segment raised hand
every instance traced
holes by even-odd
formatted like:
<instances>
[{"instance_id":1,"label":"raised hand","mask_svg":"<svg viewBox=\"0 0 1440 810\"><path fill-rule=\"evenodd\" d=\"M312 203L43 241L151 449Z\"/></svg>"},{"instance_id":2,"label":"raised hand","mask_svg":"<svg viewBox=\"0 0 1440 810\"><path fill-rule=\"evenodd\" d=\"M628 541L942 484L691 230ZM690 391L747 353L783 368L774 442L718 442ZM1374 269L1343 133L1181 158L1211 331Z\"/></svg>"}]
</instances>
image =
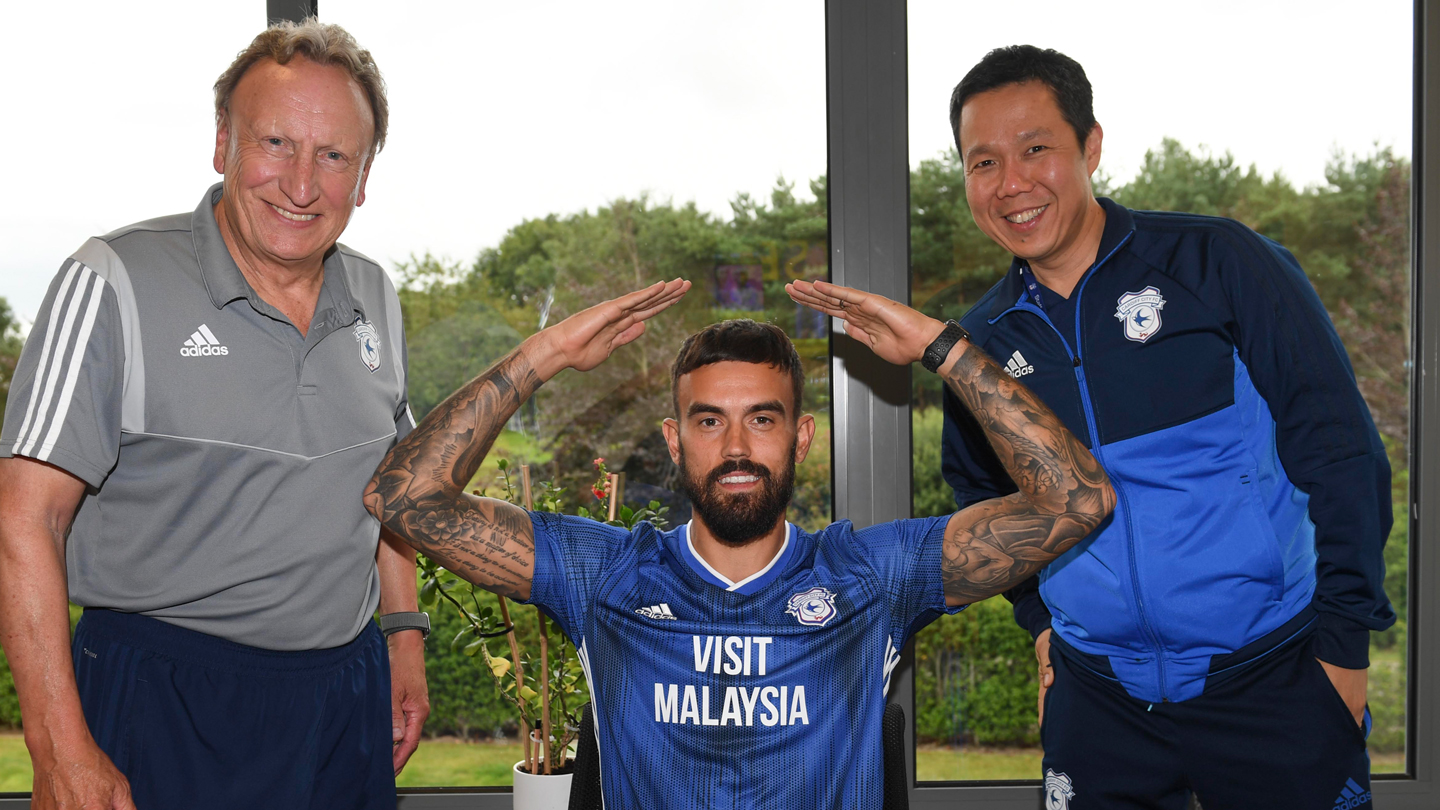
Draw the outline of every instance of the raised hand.
<instances>
[{"instance_id":1,"label":"raised hand","mask_svg":"<svg viewBox=\"0 0 1440 810\"><path fill-rule=\"evenodd\" d=\"M847 333L869 347L876 355L889 362L904 365L920 360L925 350L944 331L944 324L909 307L879 295L821 281L794 281L786 285L786 291L797 303L844 321Z\"/></svg>"},{"instance_id":2,"label":"raised hand","mask_svg":"<svg viewBox=\"0 0 1440 810\"><path fill-rule=\"evenodd\" d=\"M676 279L668 282L661 282L594 306L573 315L546 331L548 349L564 360L563 366L583 371L595 368L620 347L638 338L645 330L645 321L674 304L691 288L691 281Z\"/></svg>"}]
</instances>

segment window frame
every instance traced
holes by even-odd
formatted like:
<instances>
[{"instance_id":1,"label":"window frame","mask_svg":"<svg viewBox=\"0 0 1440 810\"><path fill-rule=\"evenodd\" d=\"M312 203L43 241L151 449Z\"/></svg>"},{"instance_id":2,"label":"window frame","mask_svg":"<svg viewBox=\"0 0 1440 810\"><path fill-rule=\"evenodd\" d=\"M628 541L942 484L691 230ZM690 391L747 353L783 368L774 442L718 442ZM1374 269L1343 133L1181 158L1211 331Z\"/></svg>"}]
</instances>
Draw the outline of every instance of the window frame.
<instances>
[{"instance_id":1,"label":"window frame","mask_svg":"<svg viewBox=\"0 0 1440 810\"><path fill-rule=\"evenodd\" d=\"M825 3L831 278L837 282L909 302L909 186L906 0L829 0ZM1440 237L1426 240L1427 233L1440 235L1440 19L1423 0L1415 0L1414 51L1414 139L1412 153L1412 358L1410 563L1407 773L1374 779L1375 806L1391 810L1431 808L1440 800L1440 711L1439 645L1428 640L1429 629L1440 623L1440 596L1420 586L1440 584L1440 554L1430 554L1422 502L1440 504L1440 445L1440 430L1424 432L1425 423L1440 425ZM836 517L864 525L910 517L911 466L910 371L881 364L849 338L831 333L833 503ZM1039 781L916 784L914 762L914 644L906 647L888 699L908 708L907 752L912 808L950 807L961 801L974 810L1033 810L1043 799ZM510 788L401 788L400 810L508 810L512 805ZM267 19L292 19L318 13L318 0L266 0ZM0 810L29 808L29 796L0 798Z\"/></svg>"}]
</instances>

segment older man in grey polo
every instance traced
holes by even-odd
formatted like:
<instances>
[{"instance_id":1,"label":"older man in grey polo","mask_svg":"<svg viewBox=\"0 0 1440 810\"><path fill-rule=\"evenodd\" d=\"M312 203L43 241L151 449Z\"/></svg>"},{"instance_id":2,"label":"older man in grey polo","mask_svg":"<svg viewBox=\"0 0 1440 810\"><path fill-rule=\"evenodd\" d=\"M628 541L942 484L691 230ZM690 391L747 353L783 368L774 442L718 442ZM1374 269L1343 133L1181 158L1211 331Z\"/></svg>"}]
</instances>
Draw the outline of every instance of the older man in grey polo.
<instances>
[{"instance_id":1,"label":"older man in grey polo","mask_svg":"<svg viewBox=\"0 0 1440 810\"><path fill-rule=\"evenodd\" d=\"M57 273L17 368L0 437L0 637L15 675L35 776L34 807L394 808L394 775L414 748L427 705L413 555L380 534L359 496L385 451L415 426L407 407L404 338L397 294L379 265L335 242L363 195L371 160L384 141L385 93L372 60L341 28L311 23L267 29L218 81L216 167L226 179L208 190L192 213L151 220L85 242ZM68 645L66 595L86 610ZM377 608L402 630L385 641L372 620Z\"/></svg>"}]
</instances>

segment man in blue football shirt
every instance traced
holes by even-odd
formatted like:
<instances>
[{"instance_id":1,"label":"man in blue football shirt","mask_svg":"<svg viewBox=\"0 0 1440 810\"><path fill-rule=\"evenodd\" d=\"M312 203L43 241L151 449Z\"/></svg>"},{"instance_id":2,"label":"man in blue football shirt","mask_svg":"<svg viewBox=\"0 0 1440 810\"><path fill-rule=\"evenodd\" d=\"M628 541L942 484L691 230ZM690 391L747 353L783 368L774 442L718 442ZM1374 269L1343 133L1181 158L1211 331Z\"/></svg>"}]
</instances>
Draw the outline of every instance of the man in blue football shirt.
<instances>
[{"instance_id":1,"label":"man in blue football shirt","mask_svg":"<svg viewBox=\"0 0 1440 810\"><path fill-rule=\"evenodd\" d=\"M748 320L715 324L686 339L671 373L675 415L663 428L695 513L689 525L663 533L644 523L630 531L575 517L525 510L463 491L509 418L543 383L566 368L587 371L645 331L644 322L681 298L690 284L677 279L587 309L539 333L441 404L385 458L365 494L366 505L386 526L455 573L496 593L542 606L576 644L591 687L607 808L879 807L882 790L880 723L890 674L908 637L936 617L1012 587L1076 543L1109 515L1115 502L1110 483L1093 457L1041 402L968 341L965 331L881 297L820 282L789 285L794 300L847 321L848 332L891 363L924 362L970 407L1020 491L941 518L899 521L858 531L844 520L812 535L784 521L797 463L804 460L815 432L814 419L801 412L801 361L783 330Z\"/></svg>"}]
</instances>

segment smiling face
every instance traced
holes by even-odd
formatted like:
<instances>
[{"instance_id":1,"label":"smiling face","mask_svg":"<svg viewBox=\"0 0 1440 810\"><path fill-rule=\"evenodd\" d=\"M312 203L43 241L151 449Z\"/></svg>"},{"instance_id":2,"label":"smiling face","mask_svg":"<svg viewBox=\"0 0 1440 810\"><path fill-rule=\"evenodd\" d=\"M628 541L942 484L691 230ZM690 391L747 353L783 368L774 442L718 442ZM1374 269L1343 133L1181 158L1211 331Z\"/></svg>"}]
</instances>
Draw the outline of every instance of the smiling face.
<instances>
[{"instance_id":1,"label":"smiling face","mask_svg":"<svg viewBox=\"0 0 1440 810\"><path fill-rule=\"evenodd\" d=\"M767 364L726 361L702 366L679 377L676 390L679 418L665 420L664 429L671 456L680 468L684 485L698 518L720 542L741 547L762 537L780 525L793 492L795 465L805 459L815 431L813 416L796 416L791 375Z\"/></svg>"},{"instance_id":2,"label":"smiling face","mask_svg":"<svg viewBox=\"0 0 1440 810\"><path fill-rule=\"evenodd\" d=\"M363 89L342 69L297 57L284 66L265 58L249 69L237 85L226 113L218 123L214 161L215 169L223 174L225 192L215 214L228 244L243 264L318 267L345 228L355 207L363 203L373 132L373 117Z\"/></svg>"},{"instance_id":3,"label":"smiling face","mask_svg":"<svg viewBox=\"0 0 1440 810\"><path fill-rule=\"evenodd\" d=\"M1056 103L1052 90L1040 81L1008 85L976 95L966 101L960 115L959 138L964 163L966 196L973 218L984 233L1013 254L1030 262L1037 272L1068 273L1078 266L1081 272L1093 262L1103 228L1103 211L1094 198L1089 179L1098 166L1103 132L1097 123L1082 145Z\"/></svg>"}]
</instances>

